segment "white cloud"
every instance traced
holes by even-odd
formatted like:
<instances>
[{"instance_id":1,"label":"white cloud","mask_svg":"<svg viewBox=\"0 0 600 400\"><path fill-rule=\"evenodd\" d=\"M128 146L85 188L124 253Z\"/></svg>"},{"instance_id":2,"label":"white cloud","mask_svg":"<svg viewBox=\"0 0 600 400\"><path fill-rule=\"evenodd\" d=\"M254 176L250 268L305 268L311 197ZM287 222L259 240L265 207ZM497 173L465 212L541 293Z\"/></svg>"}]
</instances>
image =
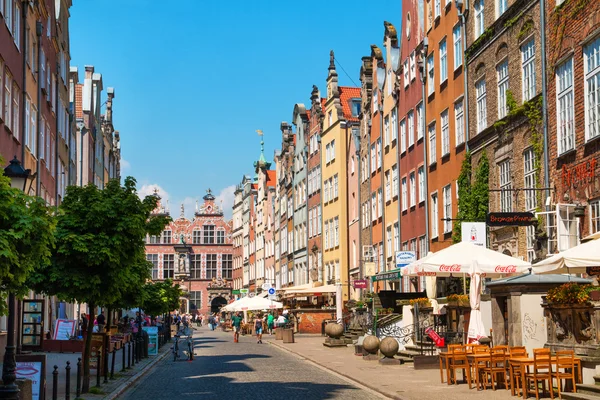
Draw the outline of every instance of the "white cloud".
<instances>
[{"instance_id":1,"label":"white cloud","mask_svg":"<svg viewBox=\"0 0 600 400\"><path fill-rule=\"evenodd\" d=\"M131 168L131 164L126 160L123 158L121 158L120 161L121 174L124 175L128 172L129 172Z\"/></svg>"},{"instance_id":2,"label":"white cloud","mask_svg":"<svg viewBox=\"0 0 600 400\"><path fill-rule=\"evenodd\" d=\"M163 204L166 204L166 202L169 198L169 195L167 191L157 184L145 184L138 190L138 194L140 198L145 198L146 196L153 195L155 191L156 190L157 190Z\"/></svg>"},{"instance_id":3,"label":"white cloud","mask_svg":"<svg viewBox=\"0 0 600 400\"><path fill-rule=\"evenodd\" d=\"M224 215L226 219L232 218L232 211L234 203L235 197L234 193L236 188L235 184L222 189L216 197L215 201L217 205L221 206L224 212Z\"/></svg>"}]
</instances>

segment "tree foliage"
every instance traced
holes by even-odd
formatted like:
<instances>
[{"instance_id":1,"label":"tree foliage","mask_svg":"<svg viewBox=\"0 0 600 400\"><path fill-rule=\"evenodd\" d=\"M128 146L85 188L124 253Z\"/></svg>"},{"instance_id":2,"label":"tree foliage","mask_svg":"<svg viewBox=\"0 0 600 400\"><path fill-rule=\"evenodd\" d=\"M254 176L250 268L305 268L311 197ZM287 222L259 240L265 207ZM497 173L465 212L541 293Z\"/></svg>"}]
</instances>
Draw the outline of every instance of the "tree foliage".
<instances>
[{"instance_id":1,"label":"tree foliage","mask_svg":"<svg viewBox=\"0 0 600 400\"><path fill-rule=\"evenodd\" d=\"M167 313L179 308L180 304L180 297L184 294L178 284L173 284L172 280L168 279L161 282L147 282L142 288L142 299L141 307L144 311L147 314L155 316Z\"/></svg>"},{"instance_id":2,"label":"tree foliage","mask_svg":"<svg viewBox=\"0 0 600 400\"><path fill-rule=\"evenodd\" d=\"M28 289L26 282L29 276L40 266L44 266L49 264L52 249L54 245L54 232L56 221L49 208L41 198L25 195L22 191L11 187L9 178L0 173L0 314L5 315L7 311L5 299L9 291L18 296L26 295Z\"/></svg>"}]
</instances>

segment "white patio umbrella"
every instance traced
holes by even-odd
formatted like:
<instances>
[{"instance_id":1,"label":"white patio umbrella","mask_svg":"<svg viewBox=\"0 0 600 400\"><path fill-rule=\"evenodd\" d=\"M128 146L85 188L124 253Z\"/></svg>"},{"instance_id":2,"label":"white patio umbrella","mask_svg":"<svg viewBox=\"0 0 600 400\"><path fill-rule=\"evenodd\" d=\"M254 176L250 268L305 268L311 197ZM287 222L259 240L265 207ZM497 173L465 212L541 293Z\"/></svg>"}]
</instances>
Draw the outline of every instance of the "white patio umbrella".
<instances>
[{"instance_id":1,"label":"white patio umbrella","mask_svg":"<svg viewBox=\"0 0 600 400\"><path fill-rule=\"evenodd\" d=\"M284 307L282 303L270 300L263 297L253 297L244 303L240 305L236 306L236 311L252 311L268 309L280 309Z\"/></svg>"},{"instance_id":2,"label":"white patio umbrella","mask_svg":"<svg viewBox=\"0 0 600 400\"><path fill-rule=\"evenodd\" d=\"M471 274L470 293L469 292L471 310L468 331L467 342L470 343L479 341L479 339L486 336L485 329L483 325L482 316L480 309L481 289L481 274L476 272L477 270L477 261L473 261Z\"/></svg>"},{"instance_id":3,"label":"white patio umbrella","mask_svg":"<svg viewBox=\"0 0 600 400\"><path fill-rule=\"evenodd\" d=\"M600 240L592 240L579 245L547 258L535 264L532 269L534 273L539 274L551 273L556 274L560 274L567 273L571 274L586 273L586 267L596 267L600 266Z\"/></svg>"}]
</instances>

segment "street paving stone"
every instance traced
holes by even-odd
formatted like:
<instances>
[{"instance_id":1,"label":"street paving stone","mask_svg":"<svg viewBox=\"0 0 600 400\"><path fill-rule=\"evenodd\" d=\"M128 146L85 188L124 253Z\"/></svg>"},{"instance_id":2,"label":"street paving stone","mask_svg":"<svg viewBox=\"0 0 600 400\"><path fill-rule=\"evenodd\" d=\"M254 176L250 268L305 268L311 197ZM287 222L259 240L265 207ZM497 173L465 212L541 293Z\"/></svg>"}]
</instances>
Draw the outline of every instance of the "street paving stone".
<instances>
[{"instance_id":1,"label":"street paving stone","mask_svg":"<svg viewBox=\"0 0 600 400\"><path fill-rule=\"evenodd\" d=\"M142 398L150 398L154 400L184 398L223 399L350 399L370 400L383 398L378 394L355 386L347 380L339 377L317 366L268 344L257 344L255 337L242 336L239 343L234 343L232 332L212 331L204 327L195 332L195 348L196 358L192 361L174 361L170 355L159 362L151 372L137 382L119 398L126 400L138 400Z\"/></svg>"}]
</instances>

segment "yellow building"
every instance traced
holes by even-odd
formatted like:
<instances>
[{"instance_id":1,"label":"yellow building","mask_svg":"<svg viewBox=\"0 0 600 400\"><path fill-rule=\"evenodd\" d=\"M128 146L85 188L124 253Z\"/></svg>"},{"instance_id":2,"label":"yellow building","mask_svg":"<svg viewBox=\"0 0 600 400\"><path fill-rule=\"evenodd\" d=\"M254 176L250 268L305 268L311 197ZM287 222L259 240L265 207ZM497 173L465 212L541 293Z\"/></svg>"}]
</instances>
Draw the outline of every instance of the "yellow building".
<instances>
[{"instance_id":1,"label":"yellow building","mask_svg":"<svg viewBox=\"0 0 600 400\"><path fill-rule=\"evenodd\" d=\"M325 119L321 139L322 193L321 197L323 213L322 221L323 241L323 284L341 284L343 288L343 300L347 302L349 294L348 287L349 283L348 213L347 185L348 167L348 143L352 143L351 131L348 122L357 120L358 113L352 111L360 109L360 89L352 87L338 87L338 77L335 67L333 50L330 55L330 62L327 80L327 95L324 110Z\"/></svg>"}]
</instances>

